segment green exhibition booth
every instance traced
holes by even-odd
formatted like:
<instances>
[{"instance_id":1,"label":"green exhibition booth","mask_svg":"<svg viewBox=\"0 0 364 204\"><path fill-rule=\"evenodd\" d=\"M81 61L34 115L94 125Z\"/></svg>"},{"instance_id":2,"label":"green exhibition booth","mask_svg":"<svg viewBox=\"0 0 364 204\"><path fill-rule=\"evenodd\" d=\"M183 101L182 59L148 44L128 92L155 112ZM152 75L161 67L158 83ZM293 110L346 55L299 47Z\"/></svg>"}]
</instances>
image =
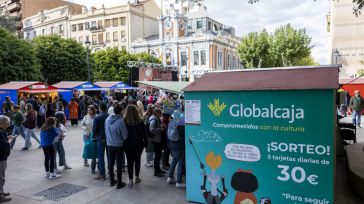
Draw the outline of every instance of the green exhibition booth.
<instances>
[{"instance_id":1,"label":"green exhibition booth","mask_svg":"<svg viewBox=\"0 0 364 204\"><path fill-rule=\"evenodd\" d=\"M338 87L338 67L328 66L302 67L209 72L184 89L185 97L186 141L186 168L187 200L200 203L217 204L290 204L294 203L329 204L334 204L335 130L335 92Z\"/></svg>"}]
</instances>

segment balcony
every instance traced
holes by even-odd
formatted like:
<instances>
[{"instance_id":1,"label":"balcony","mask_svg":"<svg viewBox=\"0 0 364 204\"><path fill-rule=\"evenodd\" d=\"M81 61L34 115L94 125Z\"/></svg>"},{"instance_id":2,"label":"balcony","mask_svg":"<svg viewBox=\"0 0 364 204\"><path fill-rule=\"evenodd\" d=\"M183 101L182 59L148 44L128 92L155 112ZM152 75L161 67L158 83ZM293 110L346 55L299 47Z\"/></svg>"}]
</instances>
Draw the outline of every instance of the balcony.
<instances>
[{"instance_id":1,"label":"balcony","mask_svg":"<svg viewBox=\"0 0 364 204\"><path fill-rule=\"evenodd\" d=\"M103 32L106 30L101 26L93 26L95 27L91 27L90 30L92 33Z\"/></svg>"},{"instance_id":2,"label":"balcony","mask_svg":"<svg viewBox=\"0 0 364 204\"><path fill-rule=\"evenodd\" d=\"M7 8L8 11L11 12L19 11L21 8L21 7L20 3L16 2L12 2L14 3L9 4Z\"/></svg>"}]
</instances>

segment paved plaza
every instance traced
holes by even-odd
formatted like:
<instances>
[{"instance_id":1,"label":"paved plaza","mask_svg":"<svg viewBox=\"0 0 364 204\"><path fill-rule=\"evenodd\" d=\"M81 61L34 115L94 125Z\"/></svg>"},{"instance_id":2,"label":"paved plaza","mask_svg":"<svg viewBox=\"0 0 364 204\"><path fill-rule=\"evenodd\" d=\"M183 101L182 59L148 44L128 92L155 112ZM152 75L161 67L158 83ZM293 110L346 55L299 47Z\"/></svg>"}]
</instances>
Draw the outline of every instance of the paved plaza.
<instances>
[{"instance_id":1,"label":"paved plaza","mask_svg":"<svg viewBox=\"0 0 364 204\"><path fill-rule=\"evenodd\" d=\"M109 186L109 181L101 181L95 180L89 167L84 167L82 158L81 158L83 147L81 132L81 127L73 128L68 125L68 134L64 141L67 162L73 169L62 172L62 178L55 180L49 180L44 178L43 153L41 149L37 149L37 145L34 140L31 150L25 152L19 151L24 144L24 140L20 136L8 160L8 168L6 172L6 180L5 189L13 194L11 203L24 203L28 204L43 203L90 203L95 204L102 203L106 204L117 203L127 204L130 203L153 204L179 204L188 203L185 199L185 189L178 189L173 185L167 185L166 178L158 178L153 176L153 168L142 166L141 173L142 182L134 187L129 187L119 190ZM364 202L350 191L346 178L346 161L344 157L337 159L336 184L336 203L341 204L359 204ZM80 191L62 199L53 197L54 201L39 197L39 193L59 185L66 185L66 194L70 193L78 187ZM364 142L364 129L358 129L358 142ZM123 180L127 181L127 173L123 173ZM145 155L142 158L144 163Z\"/></svg>"}]
</instances>

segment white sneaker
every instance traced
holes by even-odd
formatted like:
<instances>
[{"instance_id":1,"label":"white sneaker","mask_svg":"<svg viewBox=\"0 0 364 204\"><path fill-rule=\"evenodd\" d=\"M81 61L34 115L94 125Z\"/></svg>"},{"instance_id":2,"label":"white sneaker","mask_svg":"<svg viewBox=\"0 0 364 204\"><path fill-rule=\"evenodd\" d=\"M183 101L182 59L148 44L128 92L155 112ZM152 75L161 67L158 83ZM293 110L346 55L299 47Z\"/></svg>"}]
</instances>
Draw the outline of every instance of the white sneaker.
<instances>
[{"instance_id":1,"label":"white sneaker","mask_svg":"<svg viewBox=\"0 0 364 204\"><path fill-rule=\"evenodd\" d=\"M62 172L60 170L56 168L55 170L54 168L54 173L58 174Z\"/></svg>"},{"instance_id":2,"label":"white sneaker","mask_svg":"<svg viewBox=\"0 0 364 204\"><path fill-rule=\"evenodd\" d=\"M49 179L56 179L61 177L61 175L55 173L51 173L49 177Z\"/></svg>"},{"instance_id":3,"label":"white sneaker","mask_svg":"<svg viewBox=\"0 0 364 204\"><path fill-rule=\"evenodd\" d=\"M149 167L153 167L153 165L154 167L153 162L147 162L146 161L145 166Z\"/></svg>"},{"instance_id":4,"label":"white sneaker","mask_svg":"<svg viewBox=\"0 0 364 204\"><path fill-rule=\"evenodd\" d=\"M45 178L49 178L50 174L50 172L46 172Z\"/></svg>"},{"instance_id":5,"label":"white sneaker","mask_svg":"<svg viewBox=\"0 0 364 204\"><path fill-rule=\"evenodd\" d=\"M176 183L176 187L179 188L185 188L187 186L183 183Z\"/></svg>"},{"instance_id":6,"label":"white sneaker","mask_svg":"<svg viewBox=\"0 0 364 204\"><path fill-rule=\"evenodd\" d=\"M176 183L176 180L174 178L170 178L168 177L167 179L167 183L170 184Z\"/></svg>"}]
</instances>

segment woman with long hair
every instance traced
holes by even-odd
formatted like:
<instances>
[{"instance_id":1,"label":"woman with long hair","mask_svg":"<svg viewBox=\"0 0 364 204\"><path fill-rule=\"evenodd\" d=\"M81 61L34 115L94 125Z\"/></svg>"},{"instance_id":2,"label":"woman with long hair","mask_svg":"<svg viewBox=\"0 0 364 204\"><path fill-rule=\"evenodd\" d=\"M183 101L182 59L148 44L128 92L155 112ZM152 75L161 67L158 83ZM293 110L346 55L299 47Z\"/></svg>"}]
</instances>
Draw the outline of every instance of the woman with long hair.
<instances>
[{"instance_id":1,"label":"woman with long hair","mask_svg":"<svg viewBox=\"0 0 364 204\"><path fill-rule=\"evenodd\" d=\"M58 134L55 124L56 126L56 121L54 117L51 117L47 118L41 129L40 135L41 141L41 146L43 149L44 155L45 157L44 164L46 172L46 178L53 179L61 177L61 176L55 173L54 170L54 156L55 152L53 143L57 138Z\"/></svg>"},{"instance_id":2,"label":"woman with long hair","mask_svg":"<svg viewBox=\"0 0 364 204\"><path fill-rule=\"evenodd\" d=\"M145 166L149 167L153 167L154 151L153 143L152 142L151 138L148 138L148 145L146 149L146 159ZM153 104L148 104L147 106L147 110L145 114L143 119L147 129L148 127L149 129L149 120L152 115L153 117L154 109L155 108Z\"/></svg>"},{"instance_id":3,"label":"woman with long hair","mask_svg":"<svg viewBox=\"0 0 364 204\"><path fill-rule=\"evenodd\" d=\"M138 108L134 105L128 105L124 114L124 121L126 124L128 131L128 137L126 141L124 146L128 165L127 165L129 180L129 184L131 187L134 183L133 178L134 169L135 171L135 183L140 183L141 181L140 176L139 178L140 169L141 157L143 150L147 145L147 139L145 127L144 123L142 119L139 114Z\"/></svg>"},{"instance_id":4,"label":"woman with long hair","mask_svg":"<svg viewBox=\"0 0 364 204\"><path fill-rule=\"evenodd\" d=\"M94 106L92 105L91 104L88 108L88 110L87 115L85 115L81 123L82 128L83 132L83 140L85 145L87 144L90 139L92 131L93 123L94 119L96 116L96 110ZM94 148L84 148L83 156L84 158L84 166L88 167L89 165L87 159L92 159L91 167L92 173L93 174L95 174L96 162L96 145L95 147L95 151ZM92 151L92 152L90 151L91 149Z\"/></svg>"},{"instance_id":5,"label":"woman with long hair","mask_svg":"<svg viewBox=\"0 0 364 204\"><path fill-rule=\"evenodd\" d=\"M28 150L31 144L30 140L32 136L40 145L40 141L39 139L36 135L35 132L37 117L36 118L36 113L33 109L33 105L31 103L27 103L25 107L26 111L25 116L24 126L25 134L25 147L22 148L22 151Z\"/></svg>"}]
</instances>

